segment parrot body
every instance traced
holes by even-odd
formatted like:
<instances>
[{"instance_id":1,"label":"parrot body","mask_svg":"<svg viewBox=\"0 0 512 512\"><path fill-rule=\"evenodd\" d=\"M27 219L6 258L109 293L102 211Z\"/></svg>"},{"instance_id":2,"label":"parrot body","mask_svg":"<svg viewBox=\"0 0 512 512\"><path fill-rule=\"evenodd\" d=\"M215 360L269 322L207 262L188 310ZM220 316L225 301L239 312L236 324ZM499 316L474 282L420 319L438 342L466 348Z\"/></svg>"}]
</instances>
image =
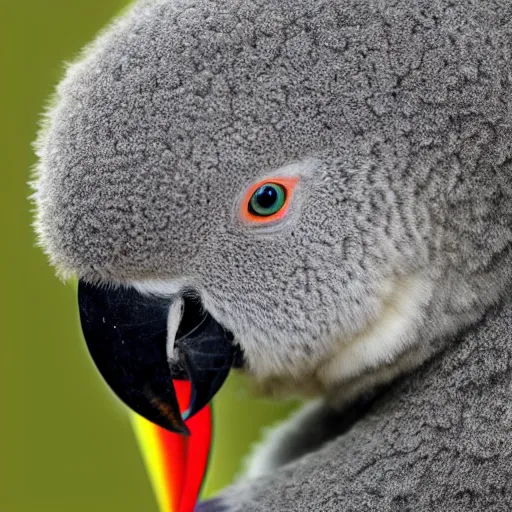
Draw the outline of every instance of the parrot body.
<instances>
[{"instance_id":1,"label":"parrot body","mask_svg":"<svg viewBox=\"0 0 512 512\"><path fill-rule=\"evenodd\" d=\"M400 511L424 512L442 510L453 512L482 511L504 512L512 509L512 418L510 400L512 389L512 304L510 300L505 306L491 311L478 325L453 339L453 346L412 374L400 379L374 399L358 416L351 418L351 427L347 432L346 417L352 415L351 411L335 411L320 402L273 432L265 451L265 466L252 467L252 476L225 490L211 511L254 512L265 510L284 512L319 511L323 512Z\"/></svg>"},{"instance_id":2,"label":"parrot body","mask_svg":"<svg viewBox=\"0 0 512 512\"><path fill-rule=\"evenodd\" d=\"M197 408L213 396L231 366L240 366L264 393L273 396L297 395L320 398L271 435L255 454L246 478L223 494L218 503L229 512L267 510L509 510L512 457L506 440L511 431L509 364L512 274L512 3L507 0L455 2L449 0L142 0L101 34L66 73L38 141L39 167L34 183L39 241L62 276L76 275L91 286L129 288L132 306L139 295L172 302L168 324L155 322L155 332L168 328L158 377L168 363L184 365L198 389ZM159 379L141 399L134 387L126 395L127 403L177 430L181 428L169 408L171 391ZM92 318L86 338L100 347L101 310L92 305L98 299L109 309L108 292L91 292L83 318ZM191 301L208 317L200 331L180 328ZM215 379L206 357L214 347L227 362L221 378ZM118 390L150 378L151 372L123 381L115 371L109 377ZM191 347L199 347L203 363L190 360ZM155 411L155 395L168 397Z\"/></svg>"}]
</instances>

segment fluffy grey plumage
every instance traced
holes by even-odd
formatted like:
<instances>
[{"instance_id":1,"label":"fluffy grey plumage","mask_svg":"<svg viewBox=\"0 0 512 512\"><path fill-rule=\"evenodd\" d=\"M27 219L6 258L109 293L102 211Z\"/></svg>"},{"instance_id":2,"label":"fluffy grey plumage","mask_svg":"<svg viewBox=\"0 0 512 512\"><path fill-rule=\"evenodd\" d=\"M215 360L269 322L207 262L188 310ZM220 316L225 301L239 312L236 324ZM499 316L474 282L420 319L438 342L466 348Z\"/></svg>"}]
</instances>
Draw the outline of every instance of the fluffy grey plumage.
<instances>
[{"instance_id":1,"label":"fluffy grey plumage","mask_svg":"<svg viewBox=\"0 0 512 512\"><path fill-rule=\"evenodd\" d=\"M381 396L351 430L312 453L264 477L239 484L225 492L223 498L211 509L238 512L278 511L283 512L358 512L367 511L392 512L403 511L426 512L434 511L465 512L472 511L507 512L512 510L512 380L512 301L505 306L492 311L470 331L455 338L446 352L415 373L397 382ZM320 421L303 435L324 429L334 436L332 414L314 414Z\"/></svg>"},{"instance_id":2,"label":"fluffy grey plumage","mask_svg":"<svg viewBox=\"0 0 512 512\"><path fill-rule=\"evenodd\" d=\"M485 312L511 295L512 275L512 3L507 0L452 2L447 0L160 0L139 2L127 16L113 24L68 71L39 142L40 165L36 182L37 228L42 244L59 271L95 281L136 284L140 289L167 294L194 287L210 313L232 332L245 353L249 371L268 393L295 392L324 395L340 411L361 395L417 366L452 343L465 327L475 329L443 358L397 386L345 436L289 468L251 484L251 502L235 510L423 510L443 497L445 506L478 495L490 500L491 485L502 490L512 461L504 447L483 477L489 447L504 435L505 424L488 422L501 406L505 418L512 410L503 399L506 374L493 381L497 354L507 350L504 324L478 324ZM300 178L286 219L264 229L241 222L237 211L247 187L264 177L293 175ZM271 447L264 461L250 472L256 476L281 463ZM481 399L501 388L496 410ZM468 382L475 367L480 399ZM470 496L457 484L473 477ZM473 365L462 364L463 353L476 359ZM299 445L284 460L304 451ZM496 342L496 352L482 348Z\"/></svg>"}]
</instances>

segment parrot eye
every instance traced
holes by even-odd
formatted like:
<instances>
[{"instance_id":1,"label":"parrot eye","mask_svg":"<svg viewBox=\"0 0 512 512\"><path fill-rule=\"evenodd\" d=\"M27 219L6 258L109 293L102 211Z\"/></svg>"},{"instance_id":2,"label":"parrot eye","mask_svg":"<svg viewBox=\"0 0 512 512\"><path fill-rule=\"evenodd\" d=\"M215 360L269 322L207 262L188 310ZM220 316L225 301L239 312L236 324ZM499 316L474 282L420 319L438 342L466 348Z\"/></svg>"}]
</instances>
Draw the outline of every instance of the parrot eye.
<instances>
[{"instance_id":1,"label":"parrot eye","mask_svg":"<svg viewBox=\"0 0 512 512\"><path fill-rule=\"evenodd\" d=\"M258 215L263 217L275 214L284 206L286 197L286 190L281 185L273 183L268 183L257 189L252 196L249 205L249 211L254 215Z\"/></svg>"},{"instance_id":2,"label":"parrot eye","mask_svg":"<svg viewBox=\"0 0 512 512\"><path fill-rule=\"evenodd\" d=\"M241 215L242 219L248 222L255 222L262 223L271 221L275 221L284 217L288 208L293 191L298 181L298 178L274 178L257 183L249 188L241 207Z\"/></svg>"}]
</instances>

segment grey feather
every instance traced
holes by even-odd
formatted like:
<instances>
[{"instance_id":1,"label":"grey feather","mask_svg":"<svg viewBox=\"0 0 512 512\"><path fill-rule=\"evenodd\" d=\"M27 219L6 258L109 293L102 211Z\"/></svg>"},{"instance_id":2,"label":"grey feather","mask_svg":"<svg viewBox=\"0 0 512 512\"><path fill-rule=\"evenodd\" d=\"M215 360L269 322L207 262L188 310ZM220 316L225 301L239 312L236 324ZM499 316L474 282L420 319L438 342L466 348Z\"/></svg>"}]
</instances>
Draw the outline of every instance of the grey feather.
<instances>
[{"instance_id":1,"label":"grey feather","mask_svg":"<svg viewBox=\"0 0 512 512\"><path fill-rule=\"evenodd\" d=\"M445 352L415 373L396 382L348 432L319 449L263 477L247 481L225 491L221 501L229 512L277 511L282 512L359 512L364 511L395 512L404 511L425 512L443 510L454 512L482 511L503 512L512 510L512 410L510 397L512 392L512 301L494 309L474 328L452 340L453 344Z\"/></svg>"}]
</instances>

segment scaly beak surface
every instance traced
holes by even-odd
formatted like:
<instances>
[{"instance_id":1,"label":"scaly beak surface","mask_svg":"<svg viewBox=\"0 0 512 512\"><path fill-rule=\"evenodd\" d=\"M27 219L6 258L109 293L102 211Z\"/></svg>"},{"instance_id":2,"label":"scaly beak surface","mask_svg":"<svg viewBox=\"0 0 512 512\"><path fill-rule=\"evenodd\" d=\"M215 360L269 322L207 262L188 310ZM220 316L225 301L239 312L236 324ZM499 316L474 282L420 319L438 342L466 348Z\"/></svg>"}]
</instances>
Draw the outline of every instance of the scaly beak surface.
<instances>
[{"instance_id":1,"label":"scaly beak surface","mask_svg":"<svg viewBox=\"0 0 512 512\"><path fill-rule=\"evenodd\" d=\"M233 336L200 307L197 301L185 301L185 307L175 340L168 340L168 318L173 302L182 298L167 298L143 295L132 287L116 288L98 287L79 281L78 298L82 330L91 356L99 371L109 386L124 403L141 416L172 432L188 435L189 431L184 421L206 406L223 384L231 368L240 357L240 349L233 344ZM190 404L183 416L180 412L172 379L191 380L192 390ZM168 352L169 341L178 357L169 358Z\"/></svg>"}]
</instances>

